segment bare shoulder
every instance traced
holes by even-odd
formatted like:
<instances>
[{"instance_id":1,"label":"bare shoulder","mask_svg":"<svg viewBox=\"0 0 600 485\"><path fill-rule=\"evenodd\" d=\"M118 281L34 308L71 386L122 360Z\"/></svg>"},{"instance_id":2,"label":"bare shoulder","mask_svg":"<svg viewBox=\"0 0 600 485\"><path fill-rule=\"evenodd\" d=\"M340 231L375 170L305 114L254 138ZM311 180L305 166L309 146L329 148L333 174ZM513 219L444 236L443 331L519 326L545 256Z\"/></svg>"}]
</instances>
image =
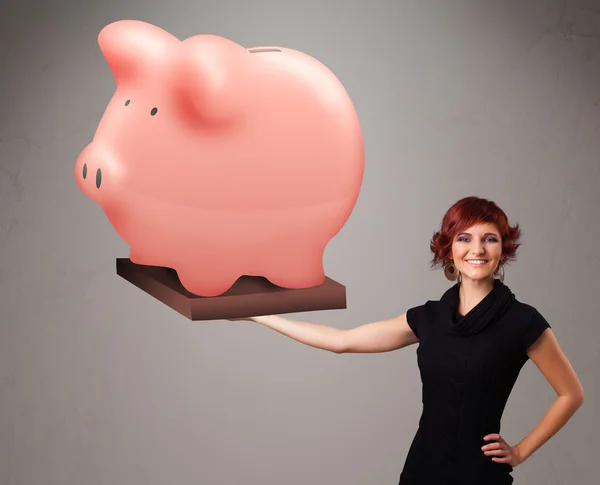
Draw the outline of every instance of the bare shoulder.
<instances>
[{"instance_id":1,"label":"bare shoulder","mask_svg":"<svg viewBox=\"0 0 600 485\"><path fill-rule=\"evenodd\" d=\"M396 317L366 324L347 330L343 331L342 342L342 353L379 353L393 351L417 343L419 340L409 326L406 317L406 313Z\"/></svg>"}]
</instances>

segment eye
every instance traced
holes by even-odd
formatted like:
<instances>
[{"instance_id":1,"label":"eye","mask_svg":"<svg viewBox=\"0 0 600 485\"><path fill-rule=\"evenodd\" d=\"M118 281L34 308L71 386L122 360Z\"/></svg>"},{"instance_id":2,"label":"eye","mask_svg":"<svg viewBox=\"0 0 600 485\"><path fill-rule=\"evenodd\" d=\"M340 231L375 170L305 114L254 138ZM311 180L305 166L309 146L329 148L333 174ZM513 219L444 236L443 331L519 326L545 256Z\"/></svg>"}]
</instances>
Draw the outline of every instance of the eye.
<instances>
[{"instance_id":1,"label":"eye","mask_svg":"<svg viewBox=\"0 0 600 485\"><path fill-rule=\"evenodd\" d=\"M128 100L130 99L126 100L125 105L126 106L128 106L130 104L130 100Z\"/></svg>"},{"instance_id":2,"label":"eye","mask_svg":"<svg viewBox=\"0 0 600 485\"><path fill-rule=\"evenodd\" d=\"M462 236L456 239L458 240L456 241L460 242L464 242L468 241L468 238L466 236Z\"/></svg>"},{"instance_id":3,"label":"eye","mask_svg":"<svg viewBox=\"0 0 600 485\"><path fill-rule=\"evenodd\" d=\"M84 163L83 168L83 178L86 179L87 175L87 164Z\"/></svg>"},{"instance_id":4,"label":"eye","mask_svg":"<svg viewBox=\"0 0 600 485\"><path fill-rule=\"evenodd\" d=\"M489 237L487 240L491 242L498 242L498 239L494 237Z\"/></svg>"},{"instance_id":5,"label":"eye","mask_svg":"<svg viewBox=\"0 0 600 485\"><path fill-rule=\"evenodd\" d=\"M96 178L96 185L99 190L101 183L102 179L102 175L101 170L100 168L97 169Z\"/></svg>"},{"instance_id":6,"label":"eye","mask_svg":"<svg viewBox=\"0 0 600 485\"><path fill-rule=\"evenodd\" d=\"M156 115L156 114L158 110L155 106L151 111L150 113L152 116Z\"/></svg>"}]
</instances>

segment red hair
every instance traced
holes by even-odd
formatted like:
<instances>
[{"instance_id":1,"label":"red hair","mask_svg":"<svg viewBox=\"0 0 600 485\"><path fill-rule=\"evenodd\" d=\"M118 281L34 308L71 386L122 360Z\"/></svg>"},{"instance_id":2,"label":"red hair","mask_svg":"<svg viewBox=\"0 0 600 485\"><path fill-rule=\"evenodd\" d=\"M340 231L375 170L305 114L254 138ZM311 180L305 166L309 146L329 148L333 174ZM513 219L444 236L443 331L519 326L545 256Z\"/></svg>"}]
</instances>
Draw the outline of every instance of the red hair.
<instances>
[{"instance_id":1,"label":"red hair","mask_svg":"<svg viewBox=\"0 0 600 485\"><path fill-rule=\"evenodd\" d=\"M441 226L441 230L434 233L430 243L430 248L434 255L432 262L432 268L439 266L445 267L450 263L452 251L452 244L456 236L472 225L487 223L495 224L499 230L502 241L502 255L499 267L507 262L516 260L516 252L519 246L518 240L521 235L521 230L518 224L510 226L506 214L493 202L482 198L471 196L458 201L445 213Z\"/></svg>"}]
</instances>

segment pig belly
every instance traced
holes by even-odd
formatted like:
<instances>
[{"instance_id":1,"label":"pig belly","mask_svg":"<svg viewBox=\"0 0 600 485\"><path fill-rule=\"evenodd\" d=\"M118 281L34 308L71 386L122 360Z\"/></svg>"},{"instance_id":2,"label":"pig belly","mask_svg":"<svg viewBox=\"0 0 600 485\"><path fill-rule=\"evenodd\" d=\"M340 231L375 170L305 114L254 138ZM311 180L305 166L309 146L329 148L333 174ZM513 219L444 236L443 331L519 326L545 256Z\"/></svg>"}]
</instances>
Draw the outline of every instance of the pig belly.
<instances>
[{"instance_id":1,"label":"pig belly","mask_svg":"<svg viewBox=\"0 0 600 485\"><path fill-rule=\"evenodd\" d=\"M175 211L166 209L149 211L140 211L129 220L135 220L135 226L118 232L128 235L131 247L130 258L134 263L174 268L183 286L192 293L201 296L217 296L228 290L241 275L263 276L276 285L287 288L306 288L322 284L325 278L322 260L326 245L336 235L346 222L355 204L356 196L345 200L309 206L268 211L220 210L200 210L196 208L179 208Z\"/></svg>"}]
</instances>

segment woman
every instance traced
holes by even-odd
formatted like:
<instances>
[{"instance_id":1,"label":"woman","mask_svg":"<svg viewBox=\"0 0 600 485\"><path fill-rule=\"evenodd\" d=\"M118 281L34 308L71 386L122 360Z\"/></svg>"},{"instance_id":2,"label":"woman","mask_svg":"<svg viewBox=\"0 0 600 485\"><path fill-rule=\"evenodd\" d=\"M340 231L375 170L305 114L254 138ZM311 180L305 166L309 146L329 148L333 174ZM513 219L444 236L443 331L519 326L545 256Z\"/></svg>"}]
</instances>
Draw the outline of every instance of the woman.
<instances>
[{"instance_id":1,"label":"woman","mask_svg":"<svg viewBox=\"0 0 600 485\"><path fill-rule=\"evenodd\" d=\"M504 212L494 202L470 196L457 202L444 216L440 231L434 234L430 245L433 255L432 267L443 266L446 278L457 282L438 299L413 308L398 317L345 330L273 316L252 317L247 319L267 326L304 344L338 353L368 353L393 351L419 342L417 356L422 382L423 409L418 430L411 445L400 479L400 485L456 484L465 485L512 484L510 471L529 457L564 425L582 404L584 396L582 386L544 317L533 307L517 300L504 281L504 265L515 258L520 232L518 224L511 228ZM539 424L515 446L507 443L500 434L500 421L506 402L521 369L529 358L533 361L557 393L557 398Z\"/></svg>"}]
</instances>

